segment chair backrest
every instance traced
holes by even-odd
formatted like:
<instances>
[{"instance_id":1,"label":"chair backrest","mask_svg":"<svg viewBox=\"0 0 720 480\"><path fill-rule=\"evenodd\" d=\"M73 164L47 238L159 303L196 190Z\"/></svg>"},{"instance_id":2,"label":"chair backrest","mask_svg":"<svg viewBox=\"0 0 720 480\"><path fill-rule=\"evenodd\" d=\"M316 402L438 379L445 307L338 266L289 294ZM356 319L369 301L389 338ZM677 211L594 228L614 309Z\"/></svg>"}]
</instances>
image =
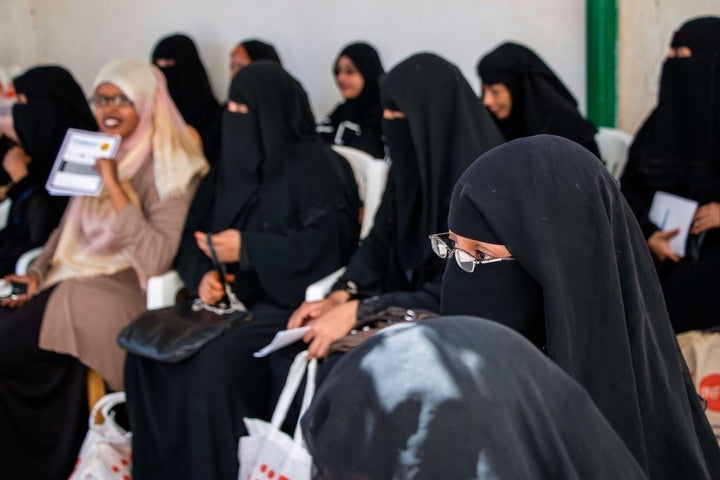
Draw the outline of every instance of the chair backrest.
<instances>
[{"instance_id":1,"label":"chair backrest","mask_svg":"<svg viewBox=\"0 0 720 480\"><path fill-rule=\"evenodd\" d=\"M388 166L387 162L381 159L377 159L365 152L351 147L333 145L333 150L344 157L350 165L353 171L359 191L359 195L364 207L360 238L364 238L370 231L374 221L374 217L379 205L384 191L388 173Z\"/></svg>"},{"instance_id":2,"label":"chair backrest","mask_svg":"<svg viewBox=\"0 0 720 480\"><path fill-rule=\"evenodd\" d=\"M595 137L601 157L611 174L618 180L621 176L627 161L628 151L633 138L630 134L618 129L604 127L600 127Z\"/></svg>"}]
</instances>

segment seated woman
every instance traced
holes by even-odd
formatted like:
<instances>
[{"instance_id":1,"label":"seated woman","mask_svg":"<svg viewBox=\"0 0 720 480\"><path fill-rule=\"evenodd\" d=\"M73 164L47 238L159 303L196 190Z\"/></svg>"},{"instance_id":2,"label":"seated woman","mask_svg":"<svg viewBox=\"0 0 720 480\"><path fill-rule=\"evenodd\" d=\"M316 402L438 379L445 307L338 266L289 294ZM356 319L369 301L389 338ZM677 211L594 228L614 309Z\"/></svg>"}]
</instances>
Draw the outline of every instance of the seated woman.
<instances>
[{"instance_id":1,"label":"seated woman","mask_svg":"<svg viewBox=\"0 0 720 480\"><path fill-rule=\"evenodd\" d=\"M329 480L412 478L423 479L459 479L482 478L505 479L642 479L646 477L635 459L580 385L518 334L497 323L474 317L444 317L385 329L343 358L318 390L311 406L302 421L303 433L314 461L317 478Z\"/></svg>"},{"instance_id":2,"label":"seated woman","mask_svg":"<svg viewBox=\"0 0 720 480\"><path fill-rule=\"evenodd\" d=\"M237 448L239 437L247 433L242 421L245 416L267 418L272 411L270 366L267 359L254 358L252 354L268 343L277 331L282 330L293 307L302 300L306 286L345 264L356 247L359 233L357 187L348 164L319 140L303 86L278 65L270 62L255 62L237 73L230 86L228 107L223 122L222 157L200 189L192 205L176 264L186 286L208 303L216 304L224 295L218 272L212 266L205 232L210 232L219 261L227 265L234 292L253 314L253 320L236 327L206 345L192 357L171 365L129 354L126 366L129 417L133 428L133 473L139 478L193 478L236 479L238 474Z\"/></svg>"},{"instance_id":3,"label":"seated woman","mask_svg":"<svg viewBox=\"0 0 720 480\"><path fill-rule=\"evenodd\" d=\"M203 142L203 147L211 162L215 160L215 156L211 154L217 150L213 142L213 129L219 107L219 103L214 96L211 85L195 44L191 38L182 34L174 34L161 39L154 48L152 55L152 61L165 75L170 94L175 104L186 122L198 131Z\"/></svg>"},{"instance_id":4,"label":"seated woman","mask_svg":"<svg viewBox=\"0 0 720 480\"><path fill-rule=\"evenodd\" d=\"M720 310L715 287L720 270L720 106L715 100L720 94L720 85L716 80L720 74L720 17L705 17L688 21L674 34L669 54L663 65L657 105L637 134L629 152L627 165L621 178L621 187L641 226L649 247L654 256L668 311L676 333L720 326ZM684 258L670 247L670 240L680 232L675 229L665 229L649 220L648 215L656 191L663 191L696 201L699 205L693 219Z\"/></svg>"},{"instance_id":5,"label":"seated woman","mask_svg":"<svg viewBox=\"0 0 720 480\"><path fill-rule=\"evenodd\" d=\"M350 261L347 270L328 297L320 301L303 303L292 315L286 327L294 328L308 322L311 327L304 338L311 356L326 357L330 343L349 333L359 318L391 306L438 310L440 305L440 283L444 266L433 254L426 240L428 234L445 229L452 187L466 167L479 155L503 141L494 124L458 68L434 54L423 53L414 55L397 65L381 82L384 110L383 128L392 160L387 186L372 229Z\"/></svg>"},{"instance_id":6,"label":"seated woman","mask_svg":"<svg viewBox=\"0 0 720 480\"><path fill-rule=\"evenodd\" d=\"M482 57L477 66L477 71L482 83L482 99L484 104L491 113L507 141L522 137L540 134L554 134L570 139L584 146L594 154L599 156L599 151L594 139L597 129L594 125L584 118L577 109L577 101L553 71L528 47L507 41L491 52Z\"/></svg>"},{"instance_id":7,"label":"seated woman","mask_svg":"<svg viewBox=\"0 0 720 480\"><path fill-rule=\"evenodd\" d=\"M437 254L449 260L442 284L442 314L476 315L502 323L525 335L583 387L651 479L716 478L720 470L720 450L708 424L680 354L667 314L652 261L637 223L610 172L584 148L561 137L544 135L515 140L484 154L463 173L453 192L448 218L449 234L432 235L431 242Z\"/></svg>"},{"instance_id":8,"label":"seated woman","mask_svg":"<svg viewBox=\"0 0 720 480\"><path fill-rule=\"evenodd\" d=\"M7 137L14 137L19 146L9 148L3 157L2 166L12 182L6 195L13 201L6 227L0 231L0 277L14 272L15 263L24 252L43 245L60 220L67 203L67 197L50 197L44 187L68 127L94 131L98 128L82 90L70 73L59 66L43 66L33 68L14 79L18 101L0 128Z\"/></svg>"},{"instance_id":9,"label":"seated woman","mask_svg":"<svg viewBox=\"0 0 720 480\"><path fill-rule=\"evenodd\" d=\"M384 150L381 127L382 111L378 81L384 70L377 51L368 43L354 43L347 46L341 51L334 64L334 73L338 87L344 100L335 110L318 125L318 129L324 141L329 144L344 145L362 150L377 158L384 158Z\"/></svg>"},{"instance_id":10,"label":"seated woman","mask_svg":"<svg viewBox=\"0 0 720 480\"><path fill-rule=\"evenodd\" d=\"M61 222L26 276L11 275L9 279L26 284L28 292L13 300L2 300L0 312L0 439L0 477L32 479L67 478L72 468L87 426L86 375L88 366L98 372L113 390L123 390L124 351L116 345L116 336L145 306L144 285L148 277L160 274L170 268L180 240L184 219L192 197L207 164L197 143L170 99L161 73L149 64L133 61L116 61L105 66L97 76L91 101L100 130L123 137L115 159L98 159L95 167L105 182L99 197L73 197Z\"/></svg>"}]
</instances>

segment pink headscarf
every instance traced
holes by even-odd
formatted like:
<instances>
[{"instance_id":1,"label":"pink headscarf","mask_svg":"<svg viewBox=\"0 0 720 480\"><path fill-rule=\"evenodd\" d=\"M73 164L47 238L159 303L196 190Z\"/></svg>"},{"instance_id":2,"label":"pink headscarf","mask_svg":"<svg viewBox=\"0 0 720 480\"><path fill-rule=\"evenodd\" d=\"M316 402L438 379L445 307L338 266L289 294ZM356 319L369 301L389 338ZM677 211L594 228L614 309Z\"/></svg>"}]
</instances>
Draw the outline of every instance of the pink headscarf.
<instances>
[{"instance_id":1,"label":"pink headscarf","mask_svg":"<svg viewBox=\"0 0 720 480\"><path fill-rule=\"evenodd\" d=\"M138 126L121 142L115 159L118 163L118 177L132 203L139 207L139 201L129 182L146 162L152 161L155 184L160 198L164 199L184 192L194 176L205 174L209 168L197 139L193 137L168 93L164 77L157 68L147 63L129 60L111 62L101 70L93 85L94 89L102 84L109 83L119 88L132 102L139 116ZM123 252L123 247L110 229L117 215L107 192L103 191L98 197L73 197L68 207L60 240L53 259L53 269L43 285L51 285L65 278L115 273L132 266L131 261Z\"/></svg>"}]
</instances>

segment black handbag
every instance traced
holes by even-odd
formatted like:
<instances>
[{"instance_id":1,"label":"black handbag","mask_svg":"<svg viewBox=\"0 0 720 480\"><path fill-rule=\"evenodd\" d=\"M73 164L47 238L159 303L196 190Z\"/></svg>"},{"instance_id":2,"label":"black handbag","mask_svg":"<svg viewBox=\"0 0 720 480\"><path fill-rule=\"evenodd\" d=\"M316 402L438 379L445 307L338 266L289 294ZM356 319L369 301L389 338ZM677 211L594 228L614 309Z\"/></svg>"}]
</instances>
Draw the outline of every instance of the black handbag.
<instances>
[{"instance_id":1,"label":"black handbag","mask_svg":"<svg viewBox=\"0 0 720 480\"><path fill-rule=\"evenodd\" d=\"M120 346L131 353L159 361L172 363L180 361L193 355L207 343L228 331L236 325L251 320L252 315L234 294L225 279L226 271L225 266L218 261L208 233L208 244L214 265L221 277L224 285L226 296L217 306L208 305L198 298L182 304L143 312L130 324L122 330L117 339Z\"/></svg>"}]
</instances>

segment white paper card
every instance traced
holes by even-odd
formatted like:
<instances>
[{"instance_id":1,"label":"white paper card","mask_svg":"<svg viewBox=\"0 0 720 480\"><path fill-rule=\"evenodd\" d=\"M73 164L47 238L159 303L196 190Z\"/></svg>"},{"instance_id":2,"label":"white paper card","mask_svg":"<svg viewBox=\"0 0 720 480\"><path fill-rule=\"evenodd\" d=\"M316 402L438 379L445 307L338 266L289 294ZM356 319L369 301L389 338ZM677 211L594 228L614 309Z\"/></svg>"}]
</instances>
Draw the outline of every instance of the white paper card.
<instances>
[{"instance_id":1,"label":"white paper card","mask_svg":"<svg viewBox=\"0 0 720 480\"><path fill-rule=\"evenodd\" d=\"M8 198L1 202L0 203L0 230L6 228L9 218L12 200Z\"/></svg>"},{"instance_id":2,"label":"white paper card","mask_svg":"<svg viewBox=\"0 0 720 480\"><path fill-rule=\"evenodd\" d=\"M52 195L65 195L98 196L102 188L102 178L93 167L98 158L113 158L121 141L120 136L69 128L67 132L46 184L47 191Z\"/></svg>"},{"instance_id":3,"label":"white paper card","mask_svg":"<svg viewBox=\"0 0 720 480\"><path fill-rule=\"evenodd\" d=\"M295 342L301 339L305 333L309 330L310 326L305 326L289 330L285 330L277 332L271 343L253 354L256 358L266 357L269 354Z\"/></svg>"},{"instance_id":4,"label":"white paper card","mask_svg":"<svg viewBox=\"0 0 720 480\"><path fill-rule=\"evenodd\" d=\"M698 202L679 196L658 190L654 195L648 218L654 224L662 231L667 231L679 228L680 230L679 234L672 238L669 243L672 250L681 257L685 257L685 248L692 221L698 206Z\"/></svg>"}]
</instances>

